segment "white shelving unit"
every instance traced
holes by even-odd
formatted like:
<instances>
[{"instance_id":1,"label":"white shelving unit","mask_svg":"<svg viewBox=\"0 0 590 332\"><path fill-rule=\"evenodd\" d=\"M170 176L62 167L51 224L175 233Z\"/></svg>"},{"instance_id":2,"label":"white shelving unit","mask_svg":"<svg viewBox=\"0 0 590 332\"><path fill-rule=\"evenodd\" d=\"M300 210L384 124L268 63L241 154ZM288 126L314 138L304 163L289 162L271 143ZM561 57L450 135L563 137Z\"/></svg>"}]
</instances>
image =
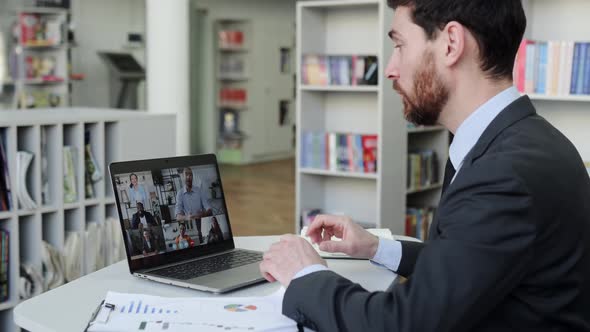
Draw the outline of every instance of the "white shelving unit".
<instances>
[{"instance_id":1,"label":"white shelving unit","mask_svg":"<svg viewBox=\"0 0 590 332\"><path fill-rule=\"evenodd\" d=\"M12 192L13 210L0 213L0 228L10 231L9 275L10 299L0 304L0 331L17 331L12 319L12 308L18 304L19 266L22 261L41 268L41 240L46 241L63 251L66 232L71 231L79 232L82 240L82 247L85 248L84 235L88 221L101 223L108 217L118 218L107 164L114 161L162 157L175 155L175 137L169 133L175 133L175 115L155 115L139 112L76 108L72 109L53 109L22 111L3 111L0 120L0 136L5 140L12 190L15 182L16 152L25 149L35 153L29 172L28 191L39 208L32 210L18 209L16 194ZM77 202L64 204L63 199L63 145L76 146L76 182L78 197ZM84 199L84 133L87 129L90 133L92 150L103 176L94 186L95 198ZM41 204L41 131L46 131L49 184L49 204ZM83 274L90 272L82 256Z\"/></svg>"},{"instance_id":2,"label":"white shelving unit","mask_svg":"<svg viewBox=\"0 0 590 332\"><path fill-rule=\"evenodd\" d=\"M54 36L58 34L57 41L47 40L23 41L21 36L16 46L17 64L16 76L14 77L15 91L13 99L13 108L65 107L69 105L69 85L68 52L69 48L67 37L68 10L64 9L54 8L29 7L16 10L19 23L18 31L22 34L23 24L21 16L29 17L23 21L31 21L34 17L40 20L51 20L53 26L57 25L57 31L53 31ZM52 73L53 81L46 78L28 78L28 75L37 70L40 72L34 75L42 75L48 69L42 69L47 66L53 66ZM33 66L28 59L30 57L38 61L37 65Z\"/></svg>"},{"instance_id":3,"label":"white shelving unit","mask_svg":"<svg viewBox=\"0 0 590 332\"><path fill-rule=\"evenodd\" d=\"M296 216L295 231L299 231L302 210L321 209L327 213L348 215L358 222L391 229L395 234L404 234L406 205L431 206L437 204L440 193L440 184L424 188L408 190L406 186L408 150L426 148L436 151L440 166L440 180L448 154L448 133L443 127L433 127L408 129L402 110L402 102L387 80L384 69L393 49L391 43L387 37L393 13L384 0L335 0L331 1L302 1L297 3L297 72L300 76L302 55L375 55L379 64L378 86L311 86L301 84L301 77L297 77L297 136L298 142L296 178ZM372 174L339 172L301 167L301 138L304 131L378 135L378 161L377 172Z\"/></svg>"},{"instance_id":4,"label":"white shelving unit","mask_svg":"<svg viewBox=\"0 0 590 332\"><path fill-rule=\"evenodd\" d=\"M590 2L583 0L552 1L540 0L523 0L528 23L525 37L534 40L546 40L585 42L590 41L590 22L587 17L590 10ZM588 138L588 124L590 124L590 95L582 95L552 96L534 94L530 96L539 114L544 117L570 139L581 155L583 160L590 161L590 142ZM567 22L567 24L548 24L551 22Z\"/></svg>"}]
</instances>

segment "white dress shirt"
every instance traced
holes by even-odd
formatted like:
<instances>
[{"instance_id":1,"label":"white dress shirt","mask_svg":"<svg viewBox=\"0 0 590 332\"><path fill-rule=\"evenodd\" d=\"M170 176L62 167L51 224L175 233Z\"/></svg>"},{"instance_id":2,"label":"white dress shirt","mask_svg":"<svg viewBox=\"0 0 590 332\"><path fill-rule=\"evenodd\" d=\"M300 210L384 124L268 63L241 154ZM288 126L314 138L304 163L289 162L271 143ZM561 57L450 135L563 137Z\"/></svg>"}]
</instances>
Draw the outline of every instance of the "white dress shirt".
<instances>
[{"instance_id":1,"label":"white dress shirt","mask_svg":"<svg viewBox=\"0 0 590 332\"><path fill-rule=\"evenodd\" d=\"M485 130L489 125L498 115L502 111L521 96L516 88L513 86L506 89L489 100L473 112L459 127L456 132L452 143L449 150L449 157L456 171L455 175L452 180L454 180L462 166L465 158L478 141ZM401 261L402 253L402 247L400 241L380 239L378 249L375 255L371 260L375 264L385 267L393 271L397 270ZM294 275L294 279L315 272L329 269L321 264L317 264L306 267Z\"/></svg>"}]
</instances>

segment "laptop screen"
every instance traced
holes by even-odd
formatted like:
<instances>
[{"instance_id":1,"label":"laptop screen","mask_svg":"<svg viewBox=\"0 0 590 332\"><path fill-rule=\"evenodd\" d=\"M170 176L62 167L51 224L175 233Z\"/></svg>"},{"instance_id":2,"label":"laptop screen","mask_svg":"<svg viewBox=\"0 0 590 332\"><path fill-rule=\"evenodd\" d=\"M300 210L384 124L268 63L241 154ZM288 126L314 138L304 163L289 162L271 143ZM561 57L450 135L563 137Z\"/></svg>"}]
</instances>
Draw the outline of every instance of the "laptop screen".
<instances>
[{"instance_id":1,"label":"laptop screen","mask_svg":"<svg viewBox=\"0 0 590 332\"><path fill-rule=\"evenodd\" d=\"M192 258L211 251L206 249L211 249L229 241L233 243L223 192L216 163L204 164L179 164L181 157L169 159L176 166L163 168L155 167L157 163L153 161L145 163L138 160L136 168L129 169L129 162L119 172L111 170L112 178L128 257L131 267L151 267L176 261L164 258Z\"/></svg>"}]
</instances>

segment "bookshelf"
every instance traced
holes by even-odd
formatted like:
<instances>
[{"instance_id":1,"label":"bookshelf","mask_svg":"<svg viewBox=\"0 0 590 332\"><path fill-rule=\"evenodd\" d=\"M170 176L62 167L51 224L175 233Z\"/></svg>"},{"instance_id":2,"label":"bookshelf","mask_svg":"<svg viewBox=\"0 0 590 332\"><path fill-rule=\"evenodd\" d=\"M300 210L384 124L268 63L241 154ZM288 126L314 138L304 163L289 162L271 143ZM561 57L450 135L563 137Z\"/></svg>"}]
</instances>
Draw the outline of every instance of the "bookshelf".
<instances>
[{"instance_id":1,"label":"bookshelf","mask_svg":"<svg viewBox=\"0 0 590 332\"><path fill-rule=\"evenodd\" d=\"M251 96L249 69L252 65L250 49L252 34L252 23L245 19L219 19L215 25L215 33L217 41L216 47L217 93L217 109L219 115L217 143L219 159L222 163L242 164L244 160L244 141L248 138L243 129L244 113L248 111L248 106Z\"/></svg>"},{"instance_id":2,"label":"bookshelf","mask_svg":"<svg viewBox=\"0 0 590 332\"><path fill-rule=\"evenodd\" d=\"M590 42L590 24L586 15L590 10L590 2L582 0L571 0L558 2L541 0L525 0L523 3L528 22L525 38L533 40L546 41ZM590 145L587 138L588 126L590 122L590 115L588 111L590 100L590 95L561 95L529 94L539 114L544 117L566 135L572 142L580 153L583 160L590 160ZM566 24L548 24L548 22L569 22Z\"/></svg>"},{"instance_id":3,"label":"bookshelf","mask_svg":"<svg viewBox=\"0 0 590 332\"><path fill-rule=\"evenodd\" d=\"M294 12L285 7L286 3L264 3L265 11L261 11L255 6L241 3L228 7L217 1L204 1L198 6L199 10L207 7L208 13L205 26L194 32L202 34L199 44L193 49L203 49L202 44L206 44L207 54L203 54L198 66L202 66L198 77L194 76L195 82L199 82L203 95L198 102L201 108L204 121L199 125L204 150L216 152L220 163L242 165L294 157L295 98L294 63ZM273 12L272 18L268 15Z\"/></svg>"},{"instance_id":4,"label":"bookshelf","mask_svg":"<svg viewBox=\"0 0 590 332\"><path fill-rule=\"evenodd\" d=\"M408 152L418 149L435 150L440 164L438 176L441 180L448 155L448 132L441 126L409 128L403 116L401 99L393 90L384 73L384 68L393 50L387 36L393 12L382 0L336 0L332 1L301 1L297 3L297 124L296 211L295 231L300 232L302 211L321 209L323 213L344 214L367 226L389 228L396 234L405 234L406 206L435 206L440 196L441 183L435 183L419 188L407 188ZM307 132L361 135L377 135L377 171L371 173L315 168L304 165L305 136ZM339 85L304 84L303 67L310 55L331 58L376 57L378 66L377 75L377 84L363 83Z\"/></svg>"},{"instance_id":5,"label":"bookshelf","mask_svg":"<svg viewBox=\"0 0 590 332\"><path fill-rule=\"evenodd\" d=\"M175 115L159 115L136 112L81 108L63 109L58 108L23 111L11 110L3 111L0 120L0 140L5 144L12 187L14 191L16 161L14 157L18 150L25 149L35 153L27 178L26 188L37 205L35 209L18 209L16 194L12 192L13 209L0 212L0 229L9 231L9 300L0 303L0 331L18 331L12 320L12 310L20 301L18 291L20 262L28 263L40 269L41 265L42 239L63 252L68 231L79 232L82 243L80 261L82 275L94 271L85 257L86 247L92 243L85 241L85 232L90 222L104 223L107 217L113 217L118 220L117 210L113 196L108 166L113 161L162 157L173 155L175 150L175 137L169 134L175 130ZM77 197L74 202L64 203L63 147L65 143L76 148L75 170ZM85 132L89 133L91 149L103 177L93 184L94 197L84 197L84 181L85 165L84 160ZM47 199L43 202L42 175L45 171L48 176ZM40 156L46 150L47 164L44 172ZM45 145L40 139L45 134Z\"/></svg>"},{"instance_id":6,"label":"bookshelf","mask_svg":"<svg viewBox=\"0 0 590 332\"><path fill-rule=\"evenodd\" d=\"M16 63L12 64L11 75L15 85L12 108L38 108L61 107L69 105L69 81L68 54L69 50L67 29L68 17L69 13L67 9L34 7L17 9L18 30L20 35L14 51Z\"/></svg>"}]
</instances>

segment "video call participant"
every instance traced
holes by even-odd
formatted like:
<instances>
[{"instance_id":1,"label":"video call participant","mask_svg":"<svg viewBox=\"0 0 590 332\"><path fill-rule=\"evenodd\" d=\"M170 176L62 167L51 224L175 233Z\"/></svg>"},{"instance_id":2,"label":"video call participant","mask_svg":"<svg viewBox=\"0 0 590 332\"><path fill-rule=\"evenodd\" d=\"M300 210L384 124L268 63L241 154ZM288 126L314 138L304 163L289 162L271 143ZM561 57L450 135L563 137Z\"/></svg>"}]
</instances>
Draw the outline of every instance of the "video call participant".
<instances>
[{"instance_id":1,"label":"video call participant","mask_svg":"<svg viewBox=\"0 0 590 332\"><path fill-rule=\"evenodd\" d=\"M211 227L208 234L207 239L207 243L218 242L223 240L223 236L222 231L216 217L212 217L211 220Z\"/></svg>"},{"instance_id":2,"label":"video call participant","mask_svg":"<svg viewBox=\"0 0 590 332\"><path fill-rule=\"evenodd\" d=\"M144 256L148 254L158 252L157 243L150 232L147 228L143 230L143 246L142 250Z\"/></svg>"},{"instance_id":3,"label":"video call participant","mask_svg":"<svg viewBox=\"0 0 590 332\"><path fill-rule=\"evenodd\" d=\"M158 226L158 225L153 216L148 212L144 210L144 206L141 202L137 202L137 211L132 217L132 228L134 229L138 229L139 225L143 225L143 229L149 226Z\"/></svg>"},{"instance_id":4,"label":"video call participant","mask_svg":"<svg viewBox=\"0 0 590 332\"><path fill-rule=\"evenodd\" d=\"M211 207L207 201L206 197L199 187L193 185L193 173L191 169L187 167L183 172L185 180L185 186L177 193L175 212L177 221L186 221L195 220L199 239L199 243L203 243L203 238L201 228L201 218L207 216L211 216L212 212Z\"/></svg>"},{"instance_id":5,"label":"video call participant","mask_svg":"<svg viewBox=\"0 0 590 332\"><path fill-rule=\"evenodd\" d=\"M129 197L131 202L136 204L140 202L144 205L149 202L148 201L147 196L144 186L139 184L137 175L135 173L131 173L133 174L130 174L130 180L131 184L128 186L130 187L129 192Z\"/></svg>"},{"instance_id":6,"label":"video call participant","mask_svg":"<svg viewBox=\"0 0 590 332\"><path fill-rule=\"evenodd\" d=\"M178 249L183 249L191 247L193 247L195 244L191 237L186 234L186 228L185 224L181 223L179 226L180 234L176 237L175 242Z\"/></svg>"}]
</instances>

